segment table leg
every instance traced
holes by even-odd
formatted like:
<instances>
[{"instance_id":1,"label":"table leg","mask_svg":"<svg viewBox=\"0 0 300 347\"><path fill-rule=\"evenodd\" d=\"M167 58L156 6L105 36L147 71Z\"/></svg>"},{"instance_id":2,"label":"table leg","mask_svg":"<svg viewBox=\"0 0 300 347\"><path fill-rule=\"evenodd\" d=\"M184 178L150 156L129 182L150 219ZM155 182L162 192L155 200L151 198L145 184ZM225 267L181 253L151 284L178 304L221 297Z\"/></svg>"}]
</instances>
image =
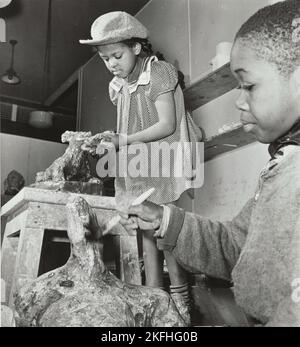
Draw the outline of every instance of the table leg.
<instances>
[{"instance_id":1,"label":"table leg","mask_svg":"<svg viewBox=\"0 0 300 347\"><path fill-rule=\"evenodd\" d=\"M138 252L137 241L136 235L132 236L126 235L120 235L120 276L122 281L133 284L141 285L141 277Z\"/></svg>"}]
</instances>

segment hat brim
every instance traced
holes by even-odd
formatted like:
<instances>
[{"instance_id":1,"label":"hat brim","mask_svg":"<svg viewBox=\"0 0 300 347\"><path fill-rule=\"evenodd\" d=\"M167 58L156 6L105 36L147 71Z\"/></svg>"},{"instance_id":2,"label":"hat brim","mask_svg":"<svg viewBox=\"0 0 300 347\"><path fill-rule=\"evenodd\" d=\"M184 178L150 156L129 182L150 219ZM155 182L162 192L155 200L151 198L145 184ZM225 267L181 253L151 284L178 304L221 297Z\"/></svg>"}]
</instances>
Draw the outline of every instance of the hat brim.
<instances>
[{"instance_id":1,"label":"hat brim","mask_svg":"<svg viewBox=\"0 0 300 347\"><path fill-rule=\"evenodd\" d=\"M95 40L79 40L80 45L81 44L90 45L98 45L103 44L103 41Z\"/></svg>"},{"instance_id":2,"label":"hat brim","mask_svg":"<svg viewBox=\"0 0 300 347\"><path fill-rule=\"evenodd\" d=\"M103 45L115 43L120 42L126 39L116 38L112 38L110 39L98 40L94 39L84 40L79 40L80 45L81 44L90 45Z\"/></svg>"}]
</instances>

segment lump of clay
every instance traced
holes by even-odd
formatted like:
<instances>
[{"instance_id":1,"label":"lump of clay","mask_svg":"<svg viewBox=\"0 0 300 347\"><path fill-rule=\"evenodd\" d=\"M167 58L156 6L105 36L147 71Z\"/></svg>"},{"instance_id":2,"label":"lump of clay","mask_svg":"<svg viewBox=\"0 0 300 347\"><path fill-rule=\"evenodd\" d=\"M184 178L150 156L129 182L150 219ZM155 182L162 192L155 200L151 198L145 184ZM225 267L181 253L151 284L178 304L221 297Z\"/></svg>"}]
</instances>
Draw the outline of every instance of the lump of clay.
<instances>
[{"instance_id":1,"label":"lump of clay","mask_svg":"<svg viewBox=\"0 0 300 347\"><path fill-rule=\"evenodd\" d=\"M5 194L13 196L15 195L24 187L25 181L23 177L20 173L15 170L12 170L4 181L4 190Z\"/></svg>"},{"instance_id":2,"label":"lump of clay","mask_svg":"<svg viewBox=\"0 0 300 347\"><path fill-rule=\"evenodd\" d=\"M86 140L93 138L91 132L78 132L66 131L62 136L62 141L63 143L67 142L69 145L64 154L58 158L44 171L37 173L35 184L32 186L39 188L62 190L74 192L83 193L97 194L101 194L102 183L100 179L93 177L88 158L88 152L84 151L81 147Z\"/></svg>"},{"instance_id":3,"label":"lump of clay","mask_svg":"<svg viewBox=\"0 0 300 347\"><path fill-rule=\"evenodd\" d=\"M15 294L15 305L18 315L18 325L29 326L58 327L128 327L132 326L177 327L186 325L171 297L165 292L159 289L123 283L107 270L102 260L101 231L95 214L83 198L77 197L67 204L68 228L68 234L71 245L71 254L67 264L53 271L43 274L31 283L24 286Z\"/></svg>"},{"instance_id":4,"label":"lump of clay","mask_svg":"<svg viewBox=\"0 0 300 347\"><path fill-rule=\"evenodd\" d=\"M42 172L38 172L36 178L36 182L53 181L53 182L66 181L79 181L83 180L86 181L91 178L90 167L87 158L86 153L82 151L81 146L86 138L91 136L91 132L76 132L66 131L62 136L62 142L64 143L68 141L69 145L65 152L62 156L58 158L51 164L49 168Z\"/></svg>"}]
</instances>

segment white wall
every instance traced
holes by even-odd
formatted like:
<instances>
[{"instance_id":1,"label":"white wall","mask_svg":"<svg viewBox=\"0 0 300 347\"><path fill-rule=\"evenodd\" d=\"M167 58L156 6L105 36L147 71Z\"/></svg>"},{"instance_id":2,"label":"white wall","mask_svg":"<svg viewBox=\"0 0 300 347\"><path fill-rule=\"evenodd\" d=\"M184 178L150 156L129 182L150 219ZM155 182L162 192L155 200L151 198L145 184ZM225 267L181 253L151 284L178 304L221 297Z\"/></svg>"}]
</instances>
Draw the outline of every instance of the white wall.
<instances>
[{"instance_id":1,"label":"white wall","mask_svg":"<svg viewBox=\"0 0 300 347\"><path fill-rule=\"evenodd\" d=\"M44 170L58 157L62 155L66 149L66 145L64 144L47 141L24 137L1 133L0 135L1 143L1 192L3 192L3 183L9 172L15 170L22 174L25 180L25 185L34 184L36 172Z\"/></svg>"},{"instance_id":2,"label":"white wall","mask_svg":"<svg viewBox=\"0 0 300 347\"><path fill-rule=\"evenodd\" d=\"M233 41L236 32L244 21L260 8L268 4L268 0L151 0L137 15L138 19L147 26L150 32L150 39L155 49L160 50L171 63L178 62L178 67L185 75L186 82L194 81L210 69L209 62L216 55L215 48L220 41ZM268 159L267 149L265 145L255 143L222 155L205 164L204 186L196 191L195 198L193 202L186 196L182 201L182 206L190 211L192 204L194 211L211 218L223 220L232 218L254 193L259 173L262 167ZM198 109L194 113L194 119L205 131L207 136L215 135L222 126L239 120L239 112L235 107L235 100L238 94L238 90L233 90Z\"/></svg>"},{"instance_id":3,"label":"white wall","mask_svg":"<svg viewBox=\"0 0 300 347\"><path fill-rule=\"evenodd\" d=\"M164 54L165 59L176 66L180 70L183 72L188 80L190 76L189 47L189 42L188 38L189 34L189 25L188 0L151 0L136 16L148 29L150 33L149 38L153 46L154 52L159 51Z\"/></svg>"}]
</instances>

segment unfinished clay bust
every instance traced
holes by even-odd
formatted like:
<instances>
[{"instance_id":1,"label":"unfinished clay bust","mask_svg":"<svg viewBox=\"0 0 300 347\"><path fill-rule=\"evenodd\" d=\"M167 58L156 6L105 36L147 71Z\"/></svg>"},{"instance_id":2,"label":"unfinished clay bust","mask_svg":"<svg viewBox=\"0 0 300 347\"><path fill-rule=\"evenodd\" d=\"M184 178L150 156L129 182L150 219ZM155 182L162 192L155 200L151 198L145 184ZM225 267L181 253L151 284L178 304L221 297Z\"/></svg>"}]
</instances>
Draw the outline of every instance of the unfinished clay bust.
<instances>
[{"instance_id":1,"label":"unfinished clay bust","mask_svg":"<svg viewBox=\"0 0 300 347\"><path fill-rule=\"evenodd\" d=\"M20 173L15 170L12 170L4 181L4 190L5 194L10 195L16 195L24 186L25 181L23 177Z\"/></svg>"},{"instance_id":2,"label":"unfinished clay bust","mask_svg":"<svg viewBox=\"0 0 300 347\"><path fill-rule=\"evenodd\" d=\"M159 289L123 283L107 270L102 260L102 253L101 242L94 240L101 238L101 232L96 216L84 199L77 197L67 204L68 226L68 234L71 245L71 255L67 263L62 267L42 275L31 283L21 288L15 297L15 307L19 315L19 325L52 327L56 326L65 327L69 326L96 327L163 326L186 326L185 322L179 313L173 301L167 293Z\"/></svg>"}]
</instances>

